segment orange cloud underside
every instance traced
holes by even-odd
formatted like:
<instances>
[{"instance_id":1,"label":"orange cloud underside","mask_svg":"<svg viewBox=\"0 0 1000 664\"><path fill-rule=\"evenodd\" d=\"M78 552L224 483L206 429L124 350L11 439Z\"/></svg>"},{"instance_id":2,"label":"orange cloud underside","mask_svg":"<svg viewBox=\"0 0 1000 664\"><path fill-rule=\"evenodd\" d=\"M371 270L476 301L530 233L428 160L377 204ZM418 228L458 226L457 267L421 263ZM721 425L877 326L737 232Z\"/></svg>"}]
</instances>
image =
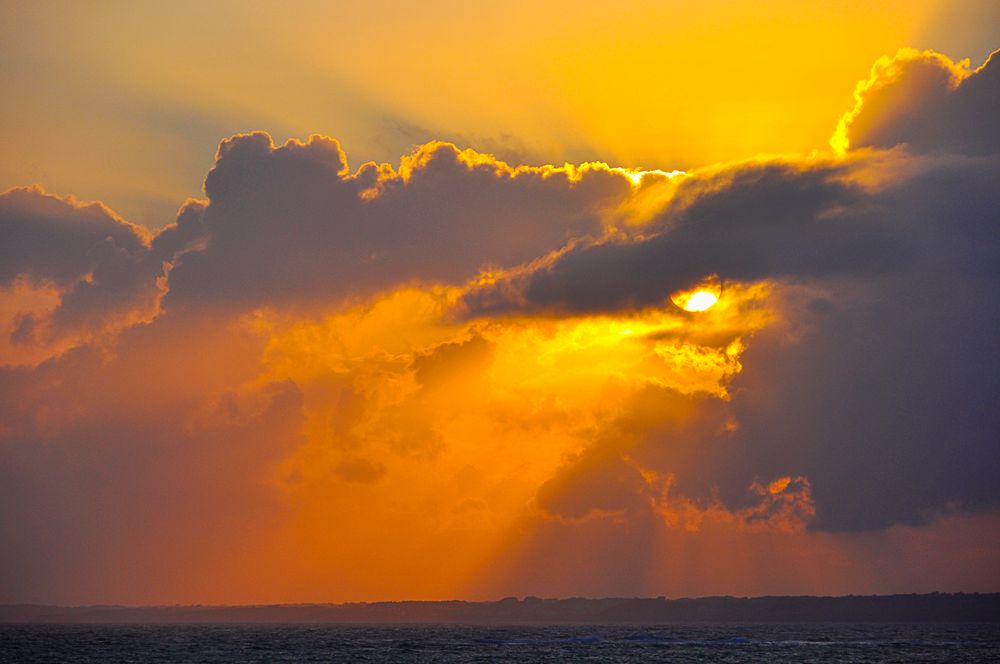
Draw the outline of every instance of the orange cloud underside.
<instances>
[{"instance_id":1,"label":"orange cloud underside","mask_svg":"<svg viewBox=\"0 0 1000 664\"><path fill-rule=\"evenodd\" d=\"M738 372L745 339L781 318L769 286L731 284L717 305L695 316L671 307L621 317L525 318L456 322L448 315L461 289L399 289L355 308L304 319L264 310L238 320L239 338L259 339L259 372L207 408L189 426L210 431L232 411L251 413L265 409L269 387L291 379L304 393L304 421L287 429L286 451L253 470L257 483L278 496L284 516L264 520L239 537L239 556L229 559L222 544L214 564L203 559L196 586L174 579L174 590L158 590L165 602L196 595L209 601L310 601L412 598L491 597L505 593L602 594L615 587L579 581L602 576L578 547L600 549L618 537L606 529L624 524L625 513L596 510L565 526L535 505L541 487L634 407L635 397L653 385L702 399L725 401L727 379ZM732 512L719 503L693 500L672 493L673 478L639 466L646 498L657 521L643 583L631 590L642 595L668 586L674 593L737 592L836 592L857 587L904 588L894 576L877 584L849 564L857 544L849 537L809 535L805 529L813 513L807 478L778 477L748 488L760 497L757 505ZM653 416L661 424L682 427L698 416L698 402L680 403ZM898 529L871 546L886 547L920 536L917 530ZM807 572L815 555L840 567L837 575ZM709 425L720 432L736 426L729 420ZM570 528L554 541L551 528ZM534 565L549 566L542 577Z\"/></svg>"},{"instance_id":2,"label":"orange cloud underside","mask_svg":"<svg viewBox=\"0 0 1000 664\"><path fill-rule=\"evenodd\" d=\"M765 289L735 287L705 320L689 321L675 310L659 310L622 318L526 319L457 324L442 319L456 293L403 290L386 295L370 305L316 320L287 322L264 313L248 322L269 334L260 383L292 378L306 393L304 443L265 480L277 487L297 515L280 537L265 537L264 547L277 542L305 552L310 575L328 575L346 597L392 597L404 586L408 597L456 595L489 561L493 551L510 543L511 529L537 491L569 455L587 447L595 433L622 412L630 396L648 384L725 399L725 379L739 369L740 340L774 315L762 310L747 315L747 306L761 302ZM696 342L697 335L716 337L712 346ZM342 569L352 569L349 580L342 577Z\"/></svg>"}]
</instances>

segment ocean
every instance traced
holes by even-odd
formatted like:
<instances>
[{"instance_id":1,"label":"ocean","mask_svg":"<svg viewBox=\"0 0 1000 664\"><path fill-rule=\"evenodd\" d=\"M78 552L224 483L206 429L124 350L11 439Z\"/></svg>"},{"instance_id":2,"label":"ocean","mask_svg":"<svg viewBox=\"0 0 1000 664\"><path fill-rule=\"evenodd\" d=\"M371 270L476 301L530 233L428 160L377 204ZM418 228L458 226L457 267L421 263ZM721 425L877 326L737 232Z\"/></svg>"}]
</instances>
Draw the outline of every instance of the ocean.
<instances>
[{"instance_id":1,"label":"ocean","mask_svg":"<svg viewBox=\"0 0 1000 664\"><path fill-rule=\"evenodd\" d=\"M735 624L647 626L532 626L518 627L437 625L389 626L357 625L8 625L0 625L0 661L11 664L56 662L91 663L156 663L179 662L234 663L279 662L607 662L649 661L715 663L778 662L991 662L1000 662L1000 625L994 623L862 624L830 624Z\"/></svg>"}]
</instances>

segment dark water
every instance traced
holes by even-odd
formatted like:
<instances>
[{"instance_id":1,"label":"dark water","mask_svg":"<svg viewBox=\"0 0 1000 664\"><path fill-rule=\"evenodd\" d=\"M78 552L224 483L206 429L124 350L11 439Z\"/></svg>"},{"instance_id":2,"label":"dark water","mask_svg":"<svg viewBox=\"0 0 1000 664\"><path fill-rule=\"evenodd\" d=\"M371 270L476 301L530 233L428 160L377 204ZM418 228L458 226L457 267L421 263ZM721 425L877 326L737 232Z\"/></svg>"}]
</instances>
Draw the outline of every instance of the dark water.
<instances>
[{"instance_id":1,"label":"dark water","mask_svg":"<svg viewBox=\"0 0 1000 664\"><path fill-rule=\"evenodd\" d=\"M601 626L498 627L440 626L249 625L0 625L0 662L15 664L23 662L222 662L537 662L587 661L602 662L649 661L688 662L1000 662L1000 624L835 624L759 625L688 625L653 627Z\"/></svg>"}]
</instances>

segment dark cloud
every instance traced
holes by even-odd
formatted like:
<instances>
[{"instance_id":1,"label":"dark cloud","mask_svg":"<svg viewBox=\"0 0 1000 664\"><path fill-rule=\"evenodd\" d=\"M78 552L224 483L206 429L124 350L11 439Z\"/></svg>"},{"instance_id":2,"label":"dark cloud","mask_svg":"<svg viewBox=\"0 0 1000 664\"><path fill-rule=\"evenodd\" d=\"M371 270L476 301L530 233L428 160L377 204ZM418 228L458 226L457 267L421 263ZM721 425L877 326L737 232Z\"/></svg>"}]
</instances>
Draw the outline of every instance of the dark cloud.
<instances>
[{"instance_id":1,"label":"dark cloud","mask_svg":"<svg viewBox=\"0 0 1000 664\"><path fill-rule=\"evenodd\" d=\"M1000 321L996 283L965 279L926 278L910 281L893 280L884 284L829 283L836 309L819 319L793 305L790 313L799 324L797 343L789 343L778 330L762 332L744 355L744 372L734 379L732 404L741 428L737 435L743 454L740 472L765 475L780 468L810 476L817 507L816 528L836 530L873 529L896 523L923 523L945 509L993 509L1000 501L993 478L1000 469L1000 420L993 405L1000 388L1000 353L991 337Z\"/></svg>"},{"instance_id":2,"label":"dark cloud","mask_svg":"<svg viewBox=\"0 0 1000 664\"><path fill-rule=\"evenodd\" d=\"M427 144L405 159L399 172L369 163L352 175L337 141L314 135L307 143L291 142L276 148L267 134L260 132L230 138L220 145L215 166L205 179L206 202L190 201L183 206L176 221L151 238L147 232L124 221L100 204L83 205L32 189L13 190L0 197L0 230L5 238L0 255L0 285L10 286L18 278L58 288L62 302L47 321L20 319L9 332L19 341L34 338L26 331L45 328L50 335L73 329L97 329L128 312L142 310L147 318L154 314L161 295L167 291L166 306L211 306L233 311L260 306L285 306L318 301L336 303L350 297L363 297L407 281L460 283L487 266L514 266L578 236L601 234L603 210L629 192L626 177L598 167L573 174L548 168L515 170L503 163L441 143Z\"/></svg>"},{"instance_id":3,"label":"dark cloud","mask_svg":"<svg viewBox=\"0 0 1000 664\"><path fill-rule=\"evenodd\" d=\"M897 275L925 269L992 272L997 247L994 212L998 197L992 185L1000 168L993 159L945 160L920 164L922 175L888 184L874 192L854 179L867 177L864 162L846 165L749 164L723 173L695 176L680 185L678 195L644 237L634 240L581 243L495 283L473 288L464 296L463 313L473 316L518 312L589 313L663 306L671 294L713 274L734 282L778 278L805 279L844 275Z\"/></svg>"},{"instance_id":4,"label":"dark cloud","mask_svg":"<svg viewBox=\"0 0 1000 664\"><path fill-rule=\"evenodd\" d=\"M598 169L586 171L577 182L561 172L534 168L515 172L502 163L474 155L466 157L450 144L430 143L405 160L399 173L368 163L353 175L348 172L346 158L336 140L315 136L305 144L293 142L274 148L268 135L258 132L223 141L216 164L204 182L209 201L202 218L209 238L203 250L186 254L170 274L168 305L197 302L244 306L275 305L300 300L338 301L349 296L362 296L405 281L462 282L487 266L511 266L529 260L574 237L601 234L601 207L626 195L630 185L625 177Z\"/></svg>"},{"instance_id":5,"label":"dark cloud","mask_svg":"<svg viewBox=\"0 0 1000 664\"><path fill-rule=\"evenodd\" d=\"M842 180L842 166L824 164L805 169L793 163L750 164L720 173L691 178L680 184L676 199L642 239L576 245L530 272L515 275L509 280L471 290L464 300L472 315L503 313L507 311L555 311L580 313L662 306L672 292L714 273L733 280L753 280L782 275L814 276L846 269L879 271L897 261L907 245L895 243L901 234L893 231L894 219L881 219L879 224L841 211L861 196L858 187Z\"/></svg>"},{"instance_id":6,"label":"dark cloud","mask_svg":"<svg viewBox=\"0 0 1000 664\"><path fill-rule=\"evenodd\" d=\"M182 209L177 222L165 228L151 242L148 232L123 220L99 203L82 204L72 199L47 194L37 187L10 190L0 196L0 286L11 288L19 278L36 287L52 287L58 291L60 300L56 309L42 318L30 313L18 316L11 337L12 342L22 344L41 341L40 336L57 338L67 332L100 330L117 319L120 325L135 322L130 316L138 313L148 318L153 314L162 290L157 280L164 276L164 263L172 261L177 253L196 243L203 234L199 217L200 204L191 202Z\"/></svg>"},{"instance_id":7,"label":"dark cloud","mask_svg":"<svg viewBox=\"0 0 1000 664\"><path fill-rule=\"evenodd\" d=\"M67 287L104 266L106 261L114 261L115 254L133 258L144 253L148 245L148 233L120 219L106 207L97 203L85 204L45 194L41 188L12 189L0 196L0 234L3 238L0 248L0 285L8 286L20 276L42 283L50 283L58 287Z\"/></svg>"},{"instance_id":8,"label":"dark cloud","mask_svg":"<svg viewBox=\"0 0 1000 664\"><path fill-rule=\"evenodd\" d=\"M943 56L930 51L920 52L905 48L893 58L880 60L873 69L871 79L860 84L856 93L857 103L853 111L845 115L833 140L834 145L842 147L845 139L852 149L865 147L888 148L905 143L911 152L948 152L975 155L986 155L1000 152L1000 57L995 51L984 65L970 74Z\"/></svg>"}]
</instances>

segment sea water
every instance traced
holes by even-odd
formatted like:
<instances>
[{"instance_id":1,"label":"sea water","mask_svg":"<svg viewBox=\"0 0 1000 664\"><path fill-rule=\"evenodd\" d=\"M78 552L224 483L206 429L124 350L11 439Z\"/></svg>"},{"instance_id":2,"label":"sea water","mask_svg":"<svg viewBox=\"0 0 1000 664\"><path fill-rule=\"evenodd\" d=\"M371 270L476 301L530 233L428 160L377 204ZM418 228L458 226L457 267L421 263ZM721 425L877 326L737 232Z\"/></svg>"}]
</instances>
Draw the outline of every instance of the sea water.
<instances>
[{"instance_id":1,"label":"sea water","mask_svg":"<svg viewBox=\"0 0 1000 664\"><path fill-rule=\"evenodd\" d=\"M1000 662L1000 625L994 624L737 624L642 626L539 626L521 627L425 625L402 626L324 625L0 625L0 661L12 664L42 662L114 663L208 662L219 663L290 662L551 662L580 661L603 662L647 661L744 663L751 662Z\"/></svg>"}]
</instances>

